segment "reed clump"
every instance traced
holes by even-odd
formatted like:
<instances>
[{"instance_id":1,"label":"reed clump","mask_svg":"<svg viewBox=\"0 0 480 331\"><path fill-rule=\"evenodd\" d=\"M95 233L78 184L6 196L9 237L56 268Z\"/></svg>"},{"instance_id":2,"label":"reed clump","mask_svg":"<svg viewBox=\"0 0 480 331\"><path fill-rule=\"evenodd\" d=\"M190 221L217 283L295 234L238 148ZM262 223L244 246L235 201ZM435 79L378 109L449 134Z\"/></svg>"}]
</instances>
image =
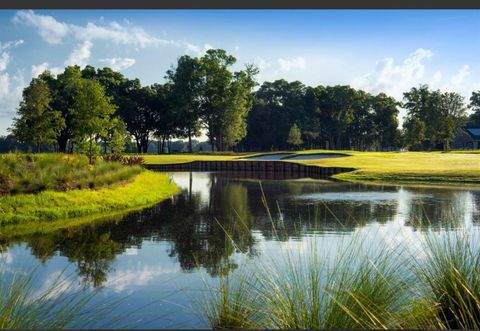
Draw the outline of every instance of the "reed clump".
<instances>
[{"instance_id":1,"label":"reed clump","mask_svg":"<svg viewBox=\"0 0 480 331\"><path fill-rule=\"evenodd\" d=\"M229 275L220 277L218 288L210 289L214 294L203 311L207 323L214 328L327 329L480 329L480 246L475 243L474 235L480 235L476 230L458 230L450 232L429 233L421 244L421 255L405 248L408 244L400 242L394 247L378 247L371 249L366 246L372 243L360 236L355 236L332 256L320 256L321 248L309 243L309 249L297 252L289 248L281 250L279 259L267 263L253 262Z\"/></svg>"}]
</instances>

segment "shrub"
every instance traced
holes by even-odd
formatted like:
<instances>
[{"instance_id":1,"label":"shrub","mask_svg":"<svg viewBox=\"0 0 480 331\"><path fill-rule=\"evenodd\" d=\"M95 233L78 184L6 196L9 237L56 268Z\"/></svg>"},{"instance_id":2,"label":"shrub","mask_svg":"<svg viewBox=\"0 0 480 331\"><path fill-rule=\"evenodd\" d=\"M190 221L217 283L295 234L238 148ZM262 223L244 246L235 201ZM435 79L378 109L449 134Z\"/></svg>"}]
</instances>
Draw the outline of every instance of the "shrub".
<instances>
[{"instance_id":1,"label":"shrub","mask_svg":"<svg viewBox=\"0 0 480 331\"><path fill-rule=\"evenodd\" d=\"M143 165L145 162L144 158L140 156L126 156L128 157L124 157L123 164L131 166L136 165Z\"/></svg>"},{"instance_id":2,"label":"shrub","mask_svg":"<svg viewBox=\"0 0 480 331\"><path fill-rule=\"evenodd\" d=\"M107 157L110 162L100 159L90 165L87 157L83 155L43 154L5 154L0 156L0 194L36 193L47 190L61 191L65 191L73 189L96 188L106 185L111 185L118 181L122 181L131 179L137 174L141 172L142 168L134 165L143 163L143 158L142 161L136 159L129 162L128 167L118 161L114 162L114 158L119 159L118 155Z\"/></svg>"}]
</instances>

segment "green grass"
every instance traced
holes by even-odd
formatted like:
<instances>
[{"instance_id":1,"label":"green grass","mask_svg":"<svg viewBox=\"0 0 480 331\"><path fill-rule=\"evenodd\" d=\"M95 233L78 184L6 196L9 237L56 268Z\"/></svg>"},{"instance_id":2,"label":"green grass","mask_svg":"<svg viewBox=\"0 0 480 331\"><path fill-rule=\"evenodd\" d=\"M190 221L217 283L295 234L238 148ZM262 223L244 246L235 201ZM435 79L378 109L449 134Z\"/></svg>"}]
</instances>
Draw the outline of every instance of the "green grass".
<instances>
[{"instance_id":1,"label":"green grass","mask_svg":"<svg viewBox=\"0 0 480 331\"><path fill-rule=\"evenodd\" d=\"M65 291L69 285L69 279L64 277L64 272L59 276L43 291L37 292L33 285L37 269L11 274L6 273L4 264L0 268L0 329L61 329L68 328L72 329L91 328L101 323L118 303L105 301L97 303L94 308L90 306L92 300L98 292L89 292L83 289Z\"/></svg>"},{"instance_id":2,"label":"green grass","mask_svg":"<svg viewBox=\"0 0 480 331\"><path fill-rule=\"evenodd\" d=\"M480 234L474 227L447 232L427 232L414 251L410 241L399 240L394 242L372 245L365 233L357 232L329 253L317 245L321 238L314 234L304 250L293 250L289 243L279 246L277 258L245 260L233 274L221 275L218 284L206 290L208 294L199 306L211 328L298 329L480 329L480 247L476 240ZM282 237L275 225L271 218L272 230L277 239ZM225 230L232 245L236 247L233 237ZM268 211L264 195L262 199Z\"/></svg>"},{"instance_id":3,"label":"green grass","mask_svg":"<svg viewBox=\"0 0 480 331\"><path fill-rule=\"evenodd\" d=\"M80 190L73 190L65 192L45 191L35 194L7 195L0 197L0 226L27 223L26 227L35 227L39 222L61 220L87 216L91 219L97 214L100 218L104 213L118 212L148 206L158 202L176 193L178 189L176 185L170 181L167 175L148 171L144 171L136 176L132 182L119 184L95 190L88 189ZM4 230L2 226L0 233Z\"/></svg>"},{"instance_id":4,"label":"green grass","mask_svg":"<svg viewBox=\"0 0 480 331\"><path fill-rule=\"evenodd\" d=\"M138 166L125 166L116 162L106 162L100 159L96 160L93 165L89 165L87 156L81 155L51 154L4 154L0 156L0 194L12 194L35 193L47 190L58 191L66 191L75 189L98 188L114 184L118 182L130 180L142 171L142 168Z\"/></svg>"},{"instance_id":5,"label":"green grass","mask_svg":"<svg viewBox=\"0 0 480 331\"><path fill-rule=\"evenodd\" d=\"M448 236L442 240L429 238L426 262L419 267L419 275L426 288L426 296L436 309L437 317L443 327L450 329L480 329L480 254L478 248L473 242L469 234L463 233L459 236Z\"/></svg>"},{"instance_id":6,"label":"green grass","mask_svg":"<svg viewBox=\"0 0 480 331\"><path fill-rule=\"evenodd\" d=\"M357 169L354 171L333 176L337 179L354 182L389 183L422 183L441 184L445 183L456 184L480 184L480 154L471 151L451 152L447 153L441 152L369 152L318 150L297 151L298 154L339 153L349 155L345 157L313 160L287 160L293 162L328 167L344 167ZM145 155L146 164L166 164L188 162L199 160L215 160L219 161L232 160L245 157L246 155L228 156L193 154L174 154L170 155Z\"/></svg>"},{"instance_id":7,"label":"green grass","mask_svg":"<svg viewBox=\"0 0 480 331\"><path fill-rule=\"evenodd\" d=\"M422 252L426 255L421 258L415 255L403 255L404 259L399 259L401 247L397 247L393 252L385 249L376 254L368 253L353 243L365 242L360 238L355 239L328 262L318 255L318 247L311 246L309 251L295 255L288 249L282 252L280 261L269 263L244 265L233 275L222 276L216 288L210 289L210 296L202 301L202 311L211 328L292 329L480 329L480 251L470 236L460 232L452 232L446 240L441 234L431 234L422 246Z\"/></svg>"}]
</instances>

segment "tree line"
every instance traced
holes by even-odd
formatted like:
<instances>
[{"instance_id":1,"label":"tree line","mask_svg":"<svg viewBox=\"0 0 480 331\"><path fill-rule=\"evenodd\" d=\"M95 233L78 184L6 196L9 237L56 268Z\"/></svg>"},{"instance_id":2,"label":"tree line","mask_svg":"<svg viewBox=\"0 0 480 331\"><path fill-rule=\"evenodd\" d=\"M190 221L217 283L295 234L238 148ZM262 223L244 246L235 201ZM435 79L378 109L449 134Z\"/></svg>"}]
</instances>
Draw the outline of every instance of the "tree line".
<instances>
[{"instance_id":1,"label":"tree line","mask_svg":"<svg viewBox=\"0 0 480 331\"><path fill-rule=\"evenodd\" d=\"M32 144L38 152L42 146L51 145L59 152L85 152L91 157L100 152L122 152L133 139L138 153L146 153L153 138L158 142L158 151L162 152L167 142L175 138L188 140L188 151L193 151L192 140L204 131L212 150L260 151L306 148L375 150L392 150L404 147L419 150L449 149L451 142L463 125L480 127L480 91L472 93L468 106L460 94L431 89L425 84L405 92L401 102L383 93L374 95L347 85L310 87L298 81L288 82L282 79L264 83L256 89L258 69L253 65L246 65L242 71L232 71L236 59L221 49L210 49L201 57L182 56L165 74L165 82L143 87L138 79L130 79L110 68L102 68L70 66L56 76L47 71L32 80L25 90L10 132L18 142ZM397 125L400 106L407 110L402 130ZM467 107L474 109L468 118Z\"/></svg>"}]
</instances>

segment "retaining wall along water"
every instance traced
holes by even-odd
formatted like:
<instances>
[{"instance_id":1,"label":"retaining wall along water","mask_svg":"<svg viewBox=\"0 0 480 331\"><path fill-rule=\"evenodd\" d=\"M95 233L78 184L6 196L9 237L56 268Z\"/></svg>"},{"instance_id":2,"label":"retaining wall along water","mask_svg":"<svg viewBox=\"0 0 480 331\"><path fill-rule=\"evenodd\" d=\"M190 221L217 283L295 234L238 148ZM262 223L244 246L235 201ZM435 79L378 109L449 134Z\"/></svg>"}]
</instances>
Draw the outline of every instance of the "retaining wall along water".
<instances>
[{"instance_id":1,"label":"retaining wall along water","mask_svg":"<svg viewBox=\"0 0 480 331\"><path fill-rule=\"evenodd\" d=\"M267 179L269 174L276 175L284 175L281 177L290 178L307 177L325 179L337 174L355 170L354 168L336 167L323 167L311 165L306 165L292 162L282 161L256 161L243 160L239 161L195 161L186 163L170 164L145 164L146 169L161 171L217 171L254 173L266 175Z\"/></svg>"}]
</instances>

